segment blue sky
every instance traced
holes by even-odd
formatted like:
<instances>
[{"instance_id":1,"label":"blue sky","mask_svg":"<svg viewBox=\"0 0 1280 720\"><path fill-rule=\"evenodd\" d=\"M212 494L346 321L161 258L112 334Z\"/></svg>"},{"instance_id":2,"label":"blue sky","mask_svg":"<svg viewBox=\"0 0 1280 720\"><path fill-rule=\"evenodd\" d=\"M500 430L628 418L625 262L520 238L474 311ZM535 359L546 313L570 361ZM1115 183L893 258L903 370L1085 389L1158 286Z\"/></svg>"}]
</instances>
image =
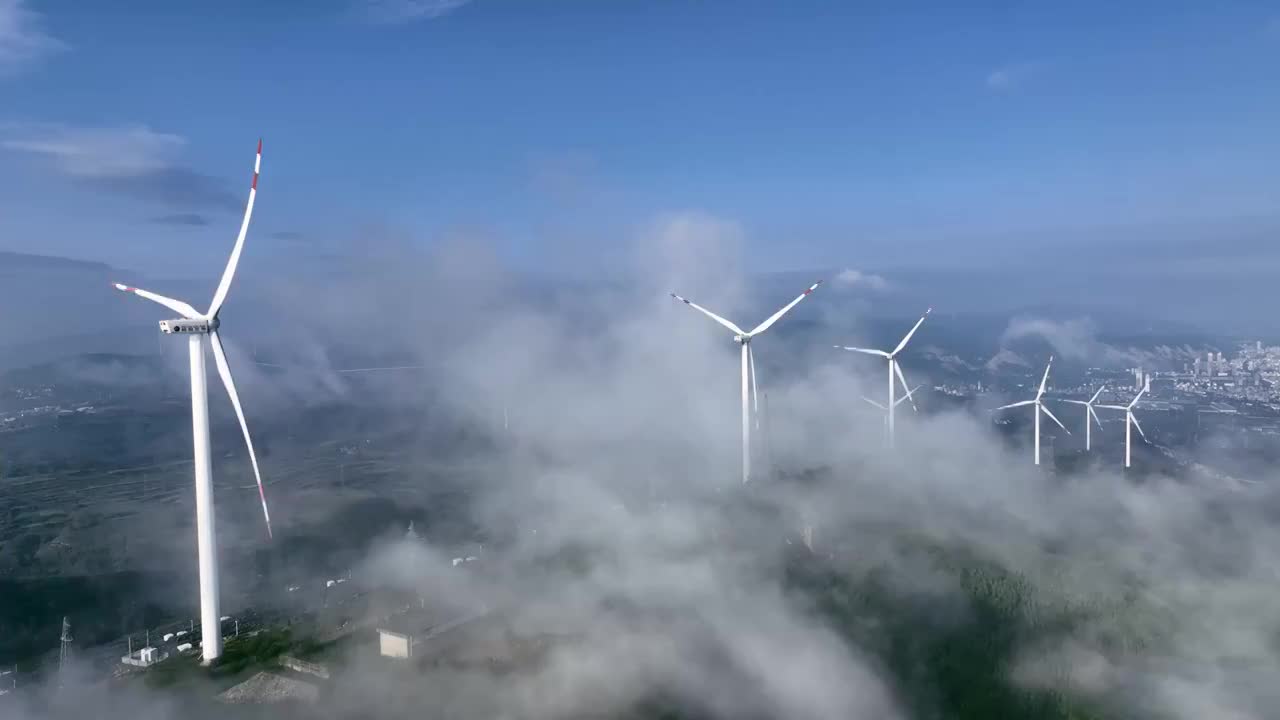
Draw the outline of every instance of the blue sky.
<instances>
[{"instance_id":1,"label":"blue sky","mask_svg":"<svg viewBox=\"0 0 1280 720\"><path fill-rule=\"evenodd\" d=\"M740 224L756 268L887 267L1005 250L1010 242L1053 244L1066 235L1194 222L1209 236L1280 217L1280 9L1272 3L899 3L628 0L333 0L327 2L0 0L0 249L90 258L156 273L180 257L221 258L233 236L259 134L265 138L263 180L253 239L263 253L355 252L372 227L427 243L458 228L481 232L515 261L534 266L573 260L543 253L567 233L607 248L664 212L701 211Z\"/></svg>"}]
</instances>

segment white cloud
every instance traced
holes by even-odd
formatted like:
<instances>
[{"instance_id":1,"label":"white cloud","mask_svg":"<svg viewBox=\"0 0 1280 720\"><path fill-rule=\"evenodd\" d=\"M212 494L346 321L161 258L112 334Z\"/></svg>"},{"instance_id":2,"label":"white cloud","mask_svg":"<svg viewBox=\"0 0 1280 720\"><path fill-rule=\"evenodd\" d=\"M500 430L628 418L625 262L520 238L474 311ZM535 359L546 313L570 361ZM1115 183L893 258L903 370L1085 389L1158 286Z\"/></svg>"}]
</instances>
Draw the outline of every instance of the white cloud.
<instances>
[{"instance_id":1,"label":"white cloud","mask_svg":"<svg viewBox=\"0 0 1280 720\"><path fill-rule=\"evenodd\" d=\"M0 0L0 77L11 74L52 53L65 48L65 44L45 33L42 28L41 16L25 7L25 0Z\"/></svg>"},{"instance_id":2,"label":"white cloud","mask_svg":"<svg viewBox=\"0 0 1280 720\"><path fill-rule=\"evenodd\" d=\"M112 178L135 177L160 171L172 165L175 158L186 143L185 139L176 135L156 132L143 125L132 125L113 128L80 128L54 124L42 124L14 127L0 143L3 148L39 155L51 160L66 174L82 178Z\"/></svg>"},{"instance_id":3,"label":"white cloud","mask_svg":"<svg viewBox=\"0 0 1280 720\"><path fill-rule=\"evenodd\" d=\"M887 289L888 283L883 277L870 273L866 273L850 268L846 268L837 274L834 279L836 285L848 288L852 287L865 288L870 290L879 291Z\"/></svg>"},{"instance_id":4,"label":"white cloud","mask_svg":"<svg viewBox=\"0 0 1280 720\"><path fill-rule=\"evenodd\" d=\"M1041 69L1038 63L1016 63L994 69L985 78L986 85L991 91L1001 92L1013 90L1023 85Z\"/></svg>"},{"instance_id":5,"label":"white cloud","mask_svg":"<svg viewBox=\"0 0 1280 720\"><path fill-rule=\"evenodd\" d=\"M96 190L126 195L186 211L200 209L234 210L242 206L243 201L238 193L232 192L222 179L210 176L182 163L180 155L188 142L182 136L157 132L144 125L130 125L102 128L70 126L59 124L0 125L0 149L26 153L42 158L62 174Z\"/></svg>"},{"instance_id":6,"label":"white cloud","mask_svg":"<svg viewBox=\"0 0 1280 720\"><path fill-rule=\"evenodd\" d=\"M431 20L441 17L469 4L473 0L361 0L361 11L372 21L393 24L424 20Z\"/></svg>"},{"instance_id":7,"label":"white cloud","mask_svg":"<svg viewBox=\"0 0 1280 720\"><path fill-rule=\"evenodd\" d=\"M1097 325L1090 318L1079 318L1060 321L1037 317L1021 316L1012 319L999 340L1003 349L1008 343L1027 337L1041 337L1052 347L1055 354L1067 359L1111 367L1142 367L1152 369L1176 369L1195 355L1195 351L1187 347L1158 346L1148 349L1115 346L1099 340ZM1005 349L992 362L996 362L997 358L1014 356Z\"/></svg>"}]
</instances>

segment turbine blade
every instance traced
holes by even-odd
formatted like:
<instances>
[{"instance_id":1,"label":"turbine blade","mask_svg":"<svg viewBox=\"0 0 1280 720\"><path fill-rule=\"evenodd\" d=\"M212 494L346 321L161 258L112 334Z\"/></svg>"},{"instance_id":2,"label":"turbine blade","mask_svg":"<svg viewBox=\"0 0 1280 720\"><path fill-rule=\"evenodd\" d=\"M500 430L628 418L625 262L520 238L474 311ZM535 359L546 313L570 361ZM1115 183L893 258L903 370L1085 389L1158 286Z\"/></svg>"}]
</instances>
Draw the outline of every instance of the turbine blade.
<instances>
[{"instance_id":1,"label":"turbine blade","mask_svg":"<svg viewBox=\"0 0 1280 720\"><path fill-rule=\"evenodd\" d=\"M187 303L138 288L131 287L118 283L112 284L117 290L134 294L153 301L189 319L198 319L202 317L199 312Z\"/></svg>"},{"instance_id":2,"label":"turbine blade","mask_svg":"<svg viewBox=\"0 0 1280 720\"><path fill-rule=\"evenodd\" d=\"M259 138L253 177L246 207L238 237L216 291L207 314L211 318L216 317L225 300L230 287L241 255L254 207L256 196L256 187L260 171L262 143Z\"/></svg>"},{"instance_id":3,"label":"turbine blade","mask_svg":"<svg viewBox=\"0 0 1280 720\"><path fill-rule=\"evenodd\" d=\"M1070 434L1069 430L1059 421L1047 407L1042 404L1039 407L1045 414L1057 424L1065 431Z\"/></svg>"},{"instance_id":4,"label":"turbine blade","mask_svg":"<svg viewBox=\"0 0 1280 720\"><path fill-rule=\"evenodd\" d=\"M1087 406L1091 404L1087 401L1083 401L1071 399L1064 399L1059 401L1061 402L1071 404L1083 405Z\"/></svg>"},{"instance_id":5,"label":"turbine blade","mask_svg":"<svg viewBox=\"0 0 1280 720\"><path fill-rule=\"evenodd\" d=\"M864 396L861 398L866 402L882 410L887 410L886 406L878 402Z\"/></svg>"},{"instance_id":6,"label":"turbine blade","mask_svg":"<svg viewBox=\"0 0 1280 720\"><path fill-rule=\"evenodd\" d=\"M1105 389L1105 385L1098 389L1092 397L1089 402L1090 404L1094 403L1101 394Z\"/></svg>"},{"instance_id":7,"label":"turbine blade","mask_svg":"<svg viewBox=\"0 0 1280 720\"><path fill-rule=\"evenodd\" d=\"M905 336L890 354L895 356L904 348L915 333L931 312L932 308L930 307Z\"/></svg>"},{"instance_id":8,"label":"turbine blade","mask_svg":"<svg viewBox=\"0 0 1280 720\"><path fill-rule=\"evenodd\" d=\"M1053 359L1054 357L1050 356L1038 390L1036 398L1038 399L1045 393L1047 381Z\"/></svg>"},{"instance_id":9,"label":"turbine blade","mask_svg":"<svg viewBox=\"0 0 1280 720\"><path fill-rule=\"evenodd\" d=\"M1138 421L1136 417L1130 412L1128 415L1129 420L1134 424L1134 426L1138 431L1144 441L1149 443L1149 442Z\"/></svg>"},{"instance_id":10,"label":"turbine blade","mask_svg":"<svg viewBox=\"0 0 1280 720\"><path fill-rule=\"evenodd\" d=\"M1036 401L1032 400L1026 400L998 407L992 411L996 411L1020 407L1035 404Z\"/></svg>"},{"instance_id":11,"label":"turbine blade","mask_svg":"<svg viewBox=\"0 0 1280 720\"><path fill-rule=\"evenodd\" d=\"M889 358L890 354L887 352L880 350L846 346L840 346L832 346L838 349L843 349L848 351L874 355Z\"/></svg>"},{"instance_id":12,"label":"turbine blade","mask_svg":"<svg viewBox=\"0 0 1280 720\"><path fill-rule=\"evenodd\" d=\"M1139 401L1146 391L1145 384L1144 386L1135 397L1131 402L1128 407L1132 408L1137 405Z\"/></svg>"},{"instance_id":13,"label":"turbine blade","mask_svg":"<svg viewBox=\"0 0 1280 720\"><path fill-rule=\"evenodd\" d=\"M914 412L919 412L912 397L912 391L906 382L900 367L900 363L894 362L892 364L896 375L903 389L906 394L904 398L910 402Z\"/></svg>"},{"instance_id":14,"label":"turbine blade","mask_svg":"<svg viewBox=\"0 0 1280 720\"><path fill-rule=\"evenodd\" d=\"M900 404L912 398L915 392L922 388L924 385L918 385L913 388L909 390L903 398L900 398L895 401L895 406ZM913 411L915 408L914 401L912 401Z\"/></svg>"},{"instance_id":15,"label":"turbine blade","mask_svg":"<svg viewBox=\"0 0 1280 720\"><path fill-rule=\"evenodd\" d=\"M1093 406L1087 406L1088 413L1093 419L1099 428L1101 429L1103 428L1102 424L1095 411Z\"/></svg>"},{"instance_id":16,"label":"turbine blade","mask_svg":"<svg viewBox=\"0 0 1280 720\"><path fill-rule=\"evenodd\" d=\"M751 384L753 413L755 428L759 431L759 398L757 390L757 382L753 351L748 343L747 347L749 364L749 368L751 376Z\"/></svg>"},{"instance_id":17,"label":"turbine blade","mask_svg":"<svg viewBox=\"0 0 1280 720\"><path fill-rule=\"evenodd\" d=\"M820 280L810 286L802 293L792 301L757 326L751 331L750 335L754 335L762 333L770 327L779 319L801 301L815 290L823 282Z\"/></svg>"},{"instance_id":18,"label":"turbine blade","mask_svg":"<svg viewBox=\"0 0 1280 720\"><path fill-rule=\"evenodd\" d=\"M697 304L685 298L674 293L669 293L672 297L701 312L738 335L746 335L746 333L733 323L717 315Z\"/></svg>"},{"instance_id":19,"label":"turbine blade","mask_svg":"<svg viewBox=\"0 0 1280 720\"><path fill-rule=\"evenodd\" d=\"M269 538L272 537L271 524L263 485L255 452L238 395L218 333L214 331L209 334L210 340L217 369L237 417L241 428L253 469L259 493Z\"/></svg>"},{"instance_id":20,"label":"turbine blade","mask_svg":"<svg viewBox=\"0 0 1280 720\"><path fill-rule=\"evenodd\" d=\"M1093 407L1100 408L1118 410L1124 411L1130 409L1125 406L1102 404L1104 405L1096 405Z\"/></svg>"}]
</instances>

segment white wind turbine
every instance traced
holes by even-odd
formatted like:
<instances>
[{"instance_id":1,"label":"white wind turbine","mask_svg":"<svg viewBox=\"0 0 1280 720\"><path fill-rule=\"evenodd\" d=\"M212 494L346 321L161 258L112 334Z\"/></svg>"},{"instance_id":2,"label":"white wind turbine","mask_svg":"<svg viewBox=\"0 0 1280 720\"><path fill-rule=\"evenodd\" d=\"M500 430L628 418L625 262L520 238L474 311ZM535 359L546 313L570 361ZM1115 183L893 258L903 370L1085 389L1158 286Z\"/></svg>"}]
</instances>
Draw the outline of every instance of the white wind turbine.
<instances>
[{"instance_id":1,"label":"white wind turbine","mask_svg":"<svg viewBox=\"0 0 1280 720\"><path fill-rule=\"evenodd\" d=\"M167 334L187 334L190 359L195 485L203 660L207 664L220 657L222 650L219 601L219 581L214 521L207 389L203 337L208 336L217 369L240 424L257 484L269 538L271 534L270 520L256 456L239 399L219 336L219 314L232 282L244 243L254 206L263 145L259 139L252 183L239 234L208 311L202 314L185 302L121 284L113 285L119 290L132 293L153 301L181 315L181 319L159 321L160 329Z\"/></svg>"},{"instance_id":2,"label":"white wind turbine","mask_svg":"<svg viewBox=\"0 0 1280 720\"><path fill-rule=\"evenodd\" d=\"M1065 403L1081 405L1085 408L1086 450L1088 452L1091 448L1091 430L1090 419L1097 423L1102 430L1102 425L1094 409L1096 400L1105 389L1105 386L1098 389L1092 397L1087 401L1073 400L1065 400Z\"/></svg>"},{"instance_id":3,"label":"white wind turbine","mask_svg":"<svg viewBox=\"0 0 1280 720\"><path fill-rule=\"evenodd\" d=\"M1035 405L1034 426L1034 460L1036 465L1040 465L1040 413L1042 412L1055 422L1065 431L1070 434L1063 424L1042 404L1041 399L1046 389L1046 385L1053 358L1050 357L1037 392L1034 399L1022 401L1002 406L995 409L996 411L1030 405Z\"/></svg>"},{"instance_id":4,"label":"white wind turbine","mask_svg":"<svg viewBox=\"0 0 1280 720\"><path fill-rule=\"evenodd\" d=\"M734 333L734 342L741 344L742 414L742 479L745 484L750 478L750 420L753 409L758 411L758 397L755 393L755 377L754 360L750 345L751 340L765 331L819 286L822 281L818 281L806 289L803 293L772 315L749 332L743 330L733 323L675 293L670 293L672 297L701 312ZM756 407L749 405L748 391Z\"/></svg>"},{"instance_id":5,"label":"white wind turbine","mask_svg":"<svg viewBox=\"0 0 1280 720\"><path fill-rule=\"evenodd\" d=\"M885 442L889 445L889 415L888 408L883 404L870 398L863 396L863 400L873 406L885 412L884 424L885 430ZM917 385L909 390L903 397L894 401L896 406L909 401L910 401L914 412L917 409L913 399L914 393L918 391L924 385Z\"/></svg>"},{"instance_id":6,"label":"white wind turbine","mask_svg":"<svg viewBox=\"0 0 1280 720\"><path fill-rule=\"evenodd\" d=\"M1129 468L1131 464L1131 427L1136 427L1144 442L1149 442L1135 416L1132 411L1147 390L1146 384L1127 406L1115 405L1100 405L1096 407L1125 411L1125 467Z\"/></svg>"},{"instance_id":7,"label":"white wind turbine","mask_svg":"<svg viewBox=\"0 0 1280 720\"><path fill-rule=\"evenodd\" d=\"M891 352L881 350L846 346L834 346L835 348L849 351L881 356L888 360L888 401L886 405L875 404L887 411L888 445L893 448L895 440L895 409L900 402L895 400L895 377L901 384L909 399L912 391L909 389L896 358L931 312L929 307L924 314Z\"/></svg>"}]
</instances>

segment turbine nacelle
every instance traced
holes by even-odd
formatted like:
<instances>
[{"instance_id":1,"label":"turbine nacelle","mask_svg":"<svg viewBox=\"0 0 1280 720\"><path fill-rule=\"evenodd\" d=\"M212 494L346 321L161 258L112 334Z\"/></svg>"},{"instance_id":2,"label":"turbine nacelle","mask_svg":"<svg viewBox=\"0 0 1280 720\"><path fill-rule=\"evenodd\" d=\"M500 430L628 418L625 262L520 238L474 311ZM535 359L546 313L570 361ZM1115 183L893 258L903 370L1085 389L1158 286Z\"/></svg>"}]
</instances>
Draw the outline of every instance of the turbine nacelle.
<instances>
[{"instance_id":1,"label":"turbine nacelle","mask_svg":"<svg viewBox=\"0 0 1280 720\"><path fill-rule=\"evenodd\" d=\"M734 335L733 341L738 344L748 344L751 339L751 335L742 335Z\"/></svg>"},{"instance_id":2,"label":"turbine nacelle","mask_svg":"<svg viewBox=\"0 0 1280 720\"><path fill-rule=\"evenodd\" d=\"M167 334L208 334L216 330L220 324L217 318L209 319L200 318L192 319L182 318L162 321L159 322L160 330Z\"/></svg>"}]
</instances>

